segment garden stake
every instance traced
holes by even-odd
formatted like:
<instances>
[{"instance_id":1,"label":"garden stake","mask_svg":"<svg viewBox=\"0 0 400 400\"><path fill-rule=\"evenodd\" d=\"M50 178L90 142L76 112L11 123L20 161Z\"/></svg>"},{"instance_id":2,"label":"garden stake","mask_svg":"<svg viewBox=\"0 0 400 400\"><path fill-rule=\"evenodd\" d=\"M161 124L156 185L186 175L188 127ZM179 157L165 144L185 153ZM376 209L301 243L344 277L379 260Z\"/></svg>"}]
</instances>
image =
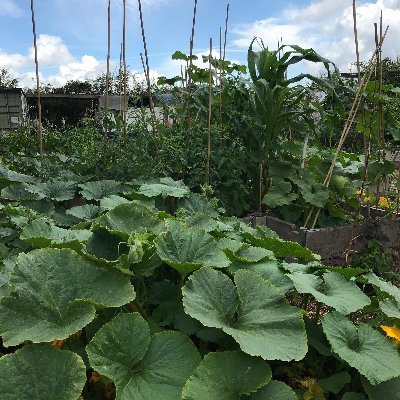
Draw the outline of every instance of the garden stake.
<instances>
[{"instance_id":1,"label":"garden stake","mask_svg":"<svg viewBox=\"0 0 400 400\"><path fill-rule=\"evenodd\" d=\"M124 126L123 131L125 137L127 133L127 78L126 57L126 0L123 0L123 53L124 75L124 103L123 101L124 107Z\"/></svg>"},{"instance_id":2,"label":"garden stake","mask_svg":"<svg viewBox=\"0 0 400 400\"><path fill-rule=\"evenodd\" d=\"M145 53L146 67L145 75L147 83L149 98L150 110L152 114L153 120L153 130L155 134L156 125L155 122L156 122L156 118L155 113L151 90L150 75L149 61L148 56L147 46L144 28L143 16L142 11L141 0L138 0L139 12L140 19L141 25L141 30L144 49Z\"/></svg>"},{"instance_id":3,"label":"garden stake","mask_svg":"<svg viewBox=\"0 0 400 400\"><path fill-rule=\"evenodd\" d=\"M368 83L374 69L374 60L378 52L382 45L387 33L389 27L387 26L385 33L381 39L368 64L364 76L358 89L351 109L348 118L344 127L336 150L329 170L327 174L323 184L328 188L332 177L334 168L338 157L345 140L353 124L362 99L362 96ZM320 213L321 209L319 207L314 218L311 229L314 229ZM307 224L314 210L313 206L306 221Z\"/></svg>"},{"instance_id":4,"label":"garden stake","mask_svg":"<svg viewBox=\"0 0 400 400\"><path fill-rule=\"evenodd\" d=\"M211 147L211 125L212 103L212 38L210 38L210 42L209 65L209 96L208 119L208 136L207 157L206 180L206 184L209 185L210 177L210 169Z\"/></svg>"},{"instance_id":5,"label":"garden stake","mask_svg":"<svg viewBox=\"0 0 400 400\"><path fill-rule=\"evenodd\" d=\"M223 69L222 50L222 29L220 26L220 43L219 41L220 47L220 51L219 66L220 70L219 79L219 91L220 105L219 110L220 126L221 132L222 130L222 85Z\"/></svg>"},{"instance_id":6,"label":"garden stake","mask_svg":"<svg viewBox=\"0 0 400 400\"><path fill-rule=\"evenodd\" d=\"M227 38L228 29L229 15L229 2L227 5L226 15L225 28L224 38L223 55L223 60L225 61L226 52Z\"/></svg>"},{"instance_id":7,"label":"garden stake","mask_svg":"<svg viewBox=\"0 0 400 400\"><path fill-rule=\"evenodd\" d=\"M189 61L188 71L187 94L187 128L190 129L191 125L191 116L190 101L191 91L192 71L192 67L193 61L192 63L193 50L194 42L195 28L197 9L197 0L194 0L194 11L193 15L192 28L190 40Z\"/></svg>"},{"instance_id":8,"label":"garden stake","mask_svg":"<svg viewBox=\"0 0 400 400\"><path fill-rule=\"evenodd\" d=\"M121 42L120 54L119 73L119 115L121 115L122 109L122 44Z\"/></svg>"},{"instance_id":9,"label":"garden stake","mask_svg":"<svg viewBox=\"0 0 400 400\"><path fill-rule=\"evenodd\" d=\"M153 133L154 131L155 133L156 125L156 120L155 116L154 107L152 109L151 105L150 107L152 118ZM147 79L149 82L148 72L146 69L142 53L140 53L140 56L144 73L147 82ZM149 97L151 98L151 88L148 93L149 93Z\"/></svg>"},{"instance_id":10,"label":"garden stake","mask_svg":"<svg viewBox=\"0 0 400 400\"><path fill-rule=\"evenodd\" d=\"M109 84L110 63L110 6L110 0L108 0L108 32L107 37L108 41L107 54L106 78L105 86L105 102L104 107L106 113L108 110L108 104ZM105 130L105 140L106 138L107 133Z\"/></svg>"},{"instance_id":11,"label":"garden stake","mask_svg":"<svg viewBox=\"0 0 400 400\"><path fill-rule=\"evenodd\" d=\"M110 0L108 0L107 16L107 59L106 72L105 93L105 97L104 110L107 116L108 112L108 101L109 87L110 53L110 15L111 11ZM104 152L103 163L105 168L107 161L107 150L108 130L108 126L103 126L104 132L103 137L104 135Z\"/></svg>"},{"instance_id":12,"label":"garden stake","mask_svg":"<svg viewBox=\"0 0 400 400\"><path fill-rule=\"evenodd\" d=\"M358 78L358 84L362 83L361 82L361 73L360 64L359 45L358 38L357 23L356 4L356 0L353 0L353 13L354 31L354 35L356 51L356 62Z\"/></svg>"},{"instance_id":13,"label":"garden stake","mask_svg":"<svg viewBox=\"0 0 400 400\"><path fill-rule=\"evenodd\" d=\"M36 32L35 19L34 8L34 4L33 0L31 0L31 4L32 26L33 33L34 49L34 54L36 70L36 86L37 96L38 118L38 135L39 147L41 163L41 172L43 175L43 169L44 155L43 146L42 123L42 112L41 108L40 85L39 73L38 54L37 49Z\"/></svg>"}]
</instances>

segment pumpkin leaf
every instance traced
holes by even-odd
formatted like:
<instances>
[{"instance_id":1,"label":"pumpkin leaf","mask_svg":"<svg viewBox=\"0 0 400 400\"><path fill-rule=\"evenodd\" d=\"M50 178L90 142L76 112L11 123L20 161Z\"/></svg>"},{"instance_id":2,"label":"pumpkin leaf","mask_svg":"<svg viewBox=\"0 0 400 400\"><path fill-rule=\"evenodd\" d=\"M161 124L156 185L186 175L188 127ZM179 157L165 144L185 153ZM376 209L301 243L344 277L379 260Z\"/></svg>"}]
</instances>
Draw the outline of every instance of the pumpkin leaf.
<instances>
[{"instance_id":1,"label":"pumpkin leaf","mask_svg":"<svg viewBox=\"0 0 400 400\"><path fill-rule=\"evenodd\" d=\"M290 387L284 383L279 381L271 380L268 384L264 386L256 392L248 396L243 396L241 400L265 400L269 399L274 400L298 400L296 393Z\"/></svg>"},{"instance_id":2,"label":"pumpkin leaf","mask_svg":"<svg viewBox=\"0 0 400 400\"><path fill-rule=\"evenodd\" d=\"M100 210L100 207L92 204L88 204L81 206L77 206L67 210L65 214L71 215L82 220L91 220L95 219Z\"/></svg>"},{"instance_id":3,"label":"pumpkin leaf","mask_svg":"<svg viewBox=\"0 0 400 400\"><path fill-rule=\"evenodd\" d=\"M242 395L251 393L268 383L271 379L272 375L271 369L268 364L258 358L250 356L240 351L224 351L226 352L212 353L207 354L187 382L183 390L182 400L240 400Z\"/></svg>"},{"instance_id":4,"label":"pumpkin leaf","mask_svg":"<svg viewBox=\"0 0 400 400\"><path fill-rule=\"evenodd\" d=\"M180 198L188 196L190 192L187 186L186 186L180 181L175 181L170 178L161 178L159 183L146 183L142 184L139 188L138 193L143 195L147 197L155 197L159 196L168 197L168 196L173 197Z\"/></svg>"},{"instance_id":5,"label":"pumpkin leaf","mask_svg":"<svg viewBox=\"0 0 400 400\"><path fill-rule=\"evenodd\" d=\"M91 365L96 371L112 380L115 384L117 389L117 400L180 400L183 386L200 361L200 357L194 345L189 338L178 332L163 332L150 335L150 329L146 321L138 314L120 314L101 328L87 346L87 351Z\"/></svg>"},{"instance_id":6,"label":"pumpkin leaf","mask_svg":"<svg viewBox=\"0 0 400 400\"><path fill-rule=\"evenodd\" d=\"M348 281L343 277L337 273L333 272L327 272L321 277L311 274L307 274L299 272L295 272L287 275L292 281L296 289L300 293L312 294L317 301L325 304L346 315L356 311L371 303L369 297L362 292L354 282Z\"/></svg>"},{"instance_id":7,"label":"pumpkin leaf","mask_svg":"<svg viewBox=\"0 0 400 400\"><path fill-rule=\"evenodd\" d=\"M356 369L370 381L373 386L391 379L400 376L400 356L396 349L392 346L391 342L370 326L366 324L361 324L358 328L343 315L337 312L332 312L324 316L322 320L323 329L334 352L351 366Z\"/></svg>"},{"instance_id":8,"label":"pumpkin leaf","mask_svg":"<svg viewBox=\"0 0 400 400\"><path fill-rule=\"evenodd\" d=\"M231 263L222 250L218 248L216 240L208 233L203 230L196 228L190 228L177 221L171 220L168 223L168 231L161 234L154 241L157 253L162 260L175 269L181 274L185 275L203 266L219 268L225 268Z\"/></svg>"},{"instance_id":9,"label":"pumpkin leaf","mask_svg":"<svg viewBox=\"0 0 400 400\"><path fill-rule=\"evenodd\" d=\"M1 396L2 400L41 400L45 399L60 400L76 400L80 395L86 381L86 368L81 358L76 354L72 352L58 349L58 348L49 344L36 344L25 346L14 353L0 358L0 373L1 377L0 388Z\"/></svg>"},{"instance_id":10,"label":"pumpkin leaf","mask_svg":"<svg viewBox=\"0 0 400 400\"><path fill-rule=\"evenodd\" d=\"M139 234L149 232L153 232L158 234L166 230L164 221L162 219L158 214L141 204L134 202L124 204L120 204L108 212L97 219L97 224L101 225L110 229L111 230L121 232L127 235L129 235L134 232Z\"/></svg>"},{"instance_id":11,"label":"pumpkin leaf","mask_svg":"<svg viewBox=\"0 0 400 400\"><path fill-rule=\"evenodd\" d=\"M85 199L90 200L99 200L108 196L118 194L126 190L128 188L120 182L112 180L103 180L99 181L93 181L78 185L81 189L80 193Z\"/></svg>"},{"instance_id":12,"label":"pumpkin leaf","mask_svg":"<svg viewBox=\"0 0 400 400\"><path fill-rule=\"evenodd\" d=\"M205 326L219 328L231 336L237 341L244 352L253 356L260 356L267 360L301 360L307 352L307 344L304 323L299 309L291 306L285 298L284 293L270 282L251 272L244 270L237 271L234 277L235 285L229 277L219 271L204 267L191 275L182 290L184 309L189 315L198 320Z\"/></svg>"},{"instance_id":13,"label":"pumpkin leaf","mask_svg":"<svg viewBox=\"0 0 400 400\"><path fill-rule=\"evenodd\" d=\"M51 222L40 219L37 219L32 221L29 225L25 226L20 236L20 238L39 248L48 247L67 247L76 250L80 250L84 242L85 242L92 236L92 232L85 230L78 230L66 229L58 227Z\"/></svg>"},{"instance_id":14,"label":"pumpkin leaf","mask_svg":"<svg viewBox=\"0 0 400 400\"><path fill-rule=\"evenodd\" d=\"M10 283L13 287L13 293L0 299L0 333L3 337L5 346L17 345L27 340L37 343L66 338L84 327L95 317L95 305L114 307L122 306L135 298L135 292L129 281L129 276L123 274L116 270L109 270L100 268L71 250L67 249L42 249L33 251L27 254L20 254L16 265L10 275Z\"/></svg>"}]
</instances>

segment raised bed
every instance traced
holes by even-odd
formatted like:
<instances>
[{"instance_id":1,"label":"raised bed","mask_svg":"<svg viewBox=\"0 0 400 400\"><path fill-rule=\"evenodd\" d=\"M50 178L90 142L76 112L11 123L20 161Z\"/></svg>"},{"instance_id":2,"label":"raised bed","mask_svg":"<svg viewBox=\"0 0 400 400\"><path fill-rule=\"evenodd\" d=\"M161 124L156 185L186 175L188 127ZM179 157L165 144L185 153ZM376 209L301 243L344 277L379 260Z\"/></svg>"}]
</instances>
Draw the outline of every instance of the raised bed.
<instances>
[{"instance_id":1,"label":"raised bed","mask_svg":"<svg viewBox=\"0 0 400 400\"><path fill-rule=\"evenodd\" d=\"M313 229L299 228L295 225L274 217L266 215L262 216L251 216L243 218L245 222L253 226L266 226L273 230L283 239L296 242L310 249L317 254L319 254L324 261L333 261L343 259L348 254L361 251L367 247L369 237L371 239L371 233L379 239L385 248L395 248L400 246L400 215L393 215L388 217L384 217L384 212L380 210L373 210L373 217L361 223L357 223L325 228Z\"/></svg>"}]
</instances>

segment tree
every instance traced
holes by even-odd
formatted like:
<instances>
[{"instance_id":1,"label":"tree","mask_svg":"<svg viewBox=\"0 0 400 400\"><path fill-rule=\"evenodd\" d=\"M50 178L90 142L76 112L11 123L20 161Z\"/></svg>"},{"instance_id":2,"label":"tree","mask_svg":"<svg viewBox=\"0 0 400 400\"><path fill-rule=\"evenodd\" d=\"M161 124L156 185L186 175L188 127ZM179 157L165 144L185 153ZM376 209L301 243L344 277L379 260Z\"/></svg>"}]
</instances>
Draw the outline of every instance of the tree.
<instances>
[{"instance_id":1,"label":"tree","mask_svg":"<svg viewBox=\"0 0 400 400\"><path fill-rule=\"evenodd\" d=\"M5 68L1 68L0 71L0 89L6 89L17 88L19 83L19 81L17 78L13 78L10 72Z\"/></svg>"}]
</instances>

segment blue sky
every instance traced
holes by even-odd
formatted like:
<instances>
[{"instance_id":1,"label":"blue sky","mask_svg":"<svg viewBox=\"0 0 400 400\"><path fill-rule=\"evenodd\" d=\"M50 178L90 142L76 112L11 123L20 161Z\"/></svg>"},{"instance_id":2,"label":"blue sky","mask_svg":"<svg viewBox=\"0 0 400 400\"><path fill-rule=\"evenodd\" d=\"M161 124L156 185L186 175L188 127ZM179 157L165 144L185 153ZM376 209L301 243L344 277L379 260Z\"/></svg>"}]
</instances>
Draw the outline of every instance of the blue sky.
<instances>
[{"instance_id":1,"label":"blue sky","mask_svg":"<svg viewBox=\"0 0 400 400\"><path fill-rule=\"evenodd\" d=\"M267 45L275 48L278 38L283 37L284 43L314 48L322 55L331 59L343 69L347 69L354 58L354 45L351 8L352 0L301 0L283 1L261 0L229 0L230 12L227 59L245 63L247 47L254 36L261 36ZM36 19L39 49L40 70L43 81L58 86L70 79L80 79L97 74L105 69L107 37L107 0L35 0ZM169 59L174 50L188 51L188 47L193 11L193 0L142 0L146 35L150 58L150 66L155 76L159 74L174 75L180 67ZM30 0L0 0L0 65L9 68L14 75L20 78L23 86L31 86L33 74L32 30L30 10ZM383 10L384 24L390 24L388 37L385 43L385 54L395 58L400 52L398 41L400 34L400 0L357 0L360 44L362 58L367 59L373 47L373 22L378 21L380 10ZM198 7L195 42L195 54L207 53L210 35L214 38L215 48L219 47L219 26L224 28L227 0L198 0ZM138 15L137 0L127 0L128 7L127 20L127 62L132 70L142 72L139 53L143 51ZM117 67L122 36L122 0L111 0L112 23L112 67ZM308 69L315 72L315 68L307 64Z\"/></svg>"}]
</instances>

